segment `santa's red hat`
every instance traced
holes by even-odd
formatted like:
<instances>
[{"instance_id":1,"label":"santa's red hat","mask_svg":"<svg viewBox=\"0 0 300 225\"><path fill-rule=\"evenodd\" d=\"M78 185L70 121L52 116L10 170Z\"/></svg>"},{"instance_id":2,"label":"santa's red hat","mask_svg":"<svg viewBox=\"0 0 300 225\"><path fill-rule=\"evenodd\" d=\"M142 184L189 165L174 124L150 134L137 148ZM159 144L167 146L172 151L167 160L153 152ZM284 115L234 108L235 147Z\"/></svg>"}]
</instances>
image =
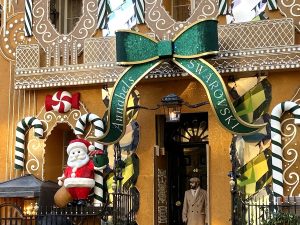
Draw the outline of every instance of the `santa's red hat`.
<instances>
[{"instance_id":1,"label":"santa's red hat","mask_svg":"<svg viewBox=\"0 0 300 225\"><path fill-rule=\"evenodd\" d=\"M86 152L95 150L95 148L91 143L84 139L75 139L71 141L70 142L67 148L67 153L69 154L71 150L75 148L79 148L85 151Z\"/></svg>"}]
</instances>

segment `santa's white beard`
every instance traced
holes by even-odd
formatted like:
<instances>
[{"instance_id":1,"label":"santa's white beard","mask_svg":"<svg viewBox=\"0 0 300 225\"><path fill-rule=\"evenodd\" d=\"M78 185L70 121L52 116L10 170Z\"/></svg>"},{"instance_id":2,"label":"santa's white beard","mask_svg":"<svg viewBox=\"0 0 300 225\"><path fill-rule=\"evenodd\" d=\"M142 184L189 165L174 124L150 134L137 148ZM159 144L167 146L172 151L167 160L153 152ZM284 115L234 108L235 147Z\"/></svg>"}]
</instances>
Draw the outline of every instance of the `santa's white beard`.
<instances>
[{"instance_id":1,"label":"santa's white beard","mask_svg":"<svg viewBox=\"0 0 300 225\"><path fill-rule=\"evenodd\" d=\"M86 155L86 156L83 160L82 156L78 158L70 156L69 156L68 160L67 165L73 168L75 168L73 167L79 168L83 166L88 163L89 159L88 155Z\"/></svg>"}]
</instances>

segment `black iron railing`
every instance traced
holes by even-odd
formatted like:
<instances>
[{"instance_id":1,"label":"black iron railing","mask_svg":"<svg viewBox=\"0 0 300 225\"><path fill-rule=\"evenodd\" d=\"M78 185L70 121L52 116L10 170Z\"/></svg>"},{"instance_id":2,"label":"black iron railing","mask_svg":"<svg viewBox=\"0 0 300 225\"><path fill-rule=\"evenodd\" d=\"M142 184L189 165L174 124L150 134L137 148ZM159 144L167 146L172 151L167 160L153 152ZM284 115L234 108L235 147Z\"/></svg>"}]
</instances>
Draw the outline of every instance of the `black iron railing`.
<instances>
[{"instance_id":1,"label":"black iron railing","mask_svg":"<svg viewBox=\"0 0 300 225\"><path fill-rule=\"evenodd\" d=\"M126 224L131 224L134 220L135 222L135 215L132 198L130 194L124 194L118 193L120 194L114 194L113 197L114 208L112 212L113 224L121 225Z\"/></svg>"},{"instance_id":2,"label":"black iron railing","mask_svg":"<svg viewBox=\"0 0 300 225\"><path fill-rule=\"evenodd\" d=\"M112 203L104 205L103 207L95 207L91 205L83 206L72 206L63 208L59 208L55 206L39 206L38 210L33 215L29 215L23 212L23 211L20 207L13 204L4 204L0 205L0 225L120 225L118 224L127 225L134 224L135 214L133 207L132 195L121 193L111 195L110 201L113 200Z\"/></svg>"},{"instance_id":3,"label":"black iron railing","mask_svg":"<svg viewBox=\"0 0 300 225\"><path fill-rule=\"evenodd\" d=\"M33 219L38 223L36 224L45 225L58 225L65 224L63 225L80 224L84 224L89 225L100 224L100 222L105 212L103 207L83 206L74 206L70 207L63 208L49 207L44 207L40 208L36 217L29 217Z\"/></svg>"},{"instance_id":4,"label":"black iron railing","mask_svg":"<svg viewBox=\"0 0 300 225\"><path fill-rule=\"evenodd\" d=\"M284 198L280 198L273 201L266 200L262 201L253 201L255 200L247 201L241 201L241 200L237 202L237 209L235 217L235 221L231 221L233 225L278 225L300 225L300 197L286 197Z\"/></svg>"}]
</instances>

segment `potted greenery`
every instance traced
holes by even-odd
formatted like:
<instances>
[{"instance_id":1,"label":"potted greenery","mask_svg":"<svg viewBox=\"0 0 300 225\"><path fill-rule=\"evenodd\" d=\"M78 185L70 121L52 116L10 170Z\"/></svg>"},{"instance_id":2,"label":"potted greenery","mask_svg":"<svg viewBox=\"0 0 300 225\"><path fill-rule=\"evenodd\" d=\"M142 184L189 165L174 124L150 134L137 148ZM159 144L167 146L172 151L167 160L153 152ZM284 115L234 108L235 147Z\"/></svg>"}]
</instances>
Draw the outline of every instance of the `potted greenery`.
<instances>
[{"instance_id":1,"label":"potted greenery","mask_svg":"<svg viewBox=\"0 0 300 225\"><path fill-rule=\"evenodd\" d=\"M300 217L299 217L294 214L282 212L277 212L271 219L264 221L263 221L262 225L299 225L300 223Z\"/></svg>"}]
</instances>

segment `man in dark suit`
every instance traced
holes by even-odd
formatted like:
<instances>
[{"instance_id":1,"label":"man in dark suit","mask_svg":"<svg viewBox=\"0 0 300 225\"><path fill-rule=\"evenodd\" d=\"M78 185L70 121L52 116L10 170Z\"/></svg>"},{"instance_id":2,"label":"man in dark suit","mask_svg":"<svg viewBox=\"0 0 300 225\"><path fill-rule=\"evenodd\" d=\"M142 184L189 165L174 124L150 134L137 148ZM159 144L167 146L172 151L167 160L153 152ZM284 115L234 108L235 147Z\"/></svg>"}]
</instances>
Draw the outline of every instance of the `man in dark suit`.
<instances>
[{"instance_id":1,"label":"man in dark suit","mask_svg":"<svg viewBox=\"0 0 300 225\"><path fill-rule=\"evenodd\" d=\"M193 176L190 180L190 185L191 189L186 191L185 194L183 207L182 214L182 221L188 225L206 225L208 220L207 216L207 195L206 191L200 188L200 179L197 177Z\"/></svg>"}]
</instances>

